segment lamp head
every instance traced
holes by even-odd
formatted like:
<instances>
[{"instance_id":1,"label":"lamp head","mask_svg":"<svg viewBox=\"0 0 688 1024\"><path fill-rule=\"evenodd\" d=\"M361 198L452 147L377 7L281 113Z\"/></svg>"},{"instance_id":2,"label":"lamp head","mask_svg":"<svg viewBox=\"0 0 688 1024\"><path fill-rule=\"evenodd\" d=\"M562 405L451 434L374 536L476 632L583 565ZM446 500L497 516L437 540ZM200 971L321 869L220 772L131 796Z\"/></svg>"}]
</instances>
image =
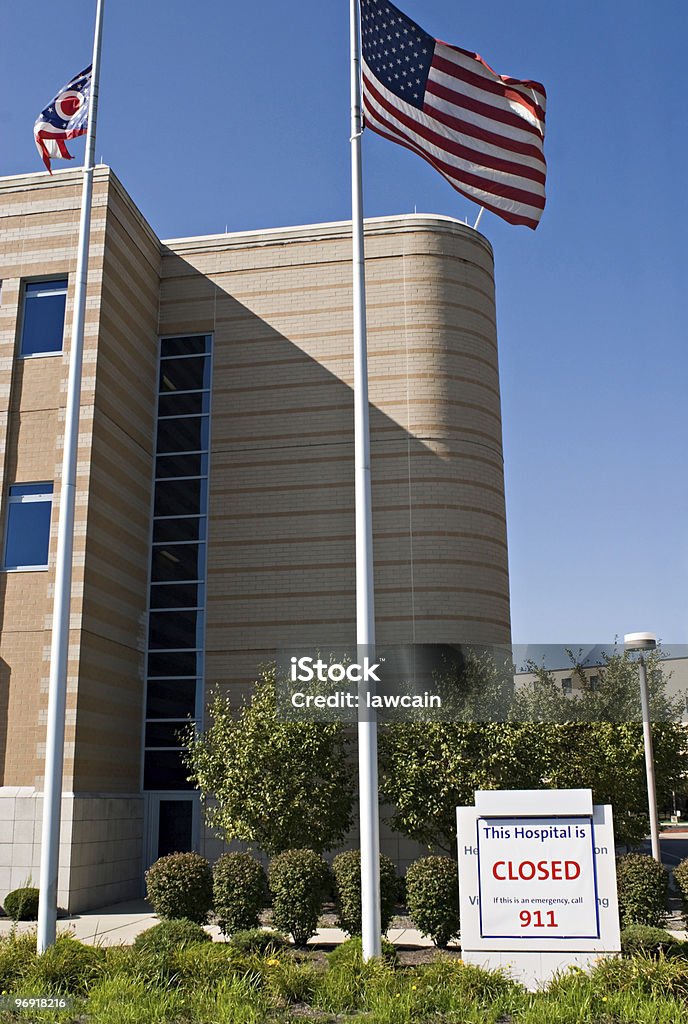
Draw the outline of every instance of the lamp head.
<instances>
[{"instance_id":1,"label":"lamp head","mask_svg":"<svg viewBox=\"0 0 688 1024\"><path fill-rule=\"evenodd\" d=\"M657 646L657 638L655 634L648 632L636 632L624 635L624 643L626 650L630 652L641 651L639 652L654 650Z\"/></svg>"}]
</instances>

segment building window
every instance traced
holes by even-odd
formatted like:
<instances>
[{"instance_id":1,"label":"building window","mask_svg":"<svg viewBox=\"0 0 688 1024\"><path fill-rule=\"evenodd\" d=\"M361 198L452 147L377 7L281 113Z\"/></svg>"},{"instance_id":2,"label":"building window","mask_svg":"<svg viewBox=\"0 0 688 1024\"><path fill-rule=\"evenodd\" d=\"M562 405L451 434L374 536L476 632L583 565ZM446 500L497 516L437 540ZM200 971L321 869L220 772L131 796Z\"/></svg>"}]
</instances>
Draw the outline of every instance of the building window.
<instances>
[{"instance_id":1,"label":"building window","mask_svg":"<svg viewBox=\"0 0 688 1024\"><path fill-rule=\"evenodd\" d=\"M191 789L183 756L183 735L190 721L198 721L202 710L205 630L205 593L211 365L211 335L201 335L161 339L155 468L153 537L151 557L147 670L146 727L143 787L148 791ZM169 801L171 835L181 820L177 812L188 815L191 805L182 804L181 809ZM160 831L164 832L161 803ZM188 832L190 819L182 824Z\"/></svg>"},{"instance_id":2,"label":"building window","mask_svg":"<svg viewBox=\"0 0 688 1024\"><path fill-rule=\"evenodd\" d=\"M589 687L591 691L598 691L600 687L599 675L591 675L589 678Z\"/></svg>"},{"instance_id":3,"label":"building window","mask_svg":"<svg viewBox=\"0 0 688 1024\"><path fill-rule=\"evenodd\" d=\"M562 690L564 694L570 694L572 691L572 677L566 677L562 679Z\"/></svg>"},{"instance_id":4,"label":"building window","mask_svg":"<svg viewBox=\"0 0 688 1024\"><path fill-rule=\"evenodd\" d=\"M44 569L48 567L48 558L53 488L52 483L29 483L10 485L8 494L4 559L3 565L5 569Z\"/></svg>"},{"instance_id":5,"label":"building window","mask_svg":"<svg viewBox=\"0 0 688 1024\"><path fill-rule=\"evenodd\" d=\"M24 287L24 291L20 355L25 357L62 352L67 286L67 279L56 279L47 281L27 282Z\"/></svg>"}]
</instances>

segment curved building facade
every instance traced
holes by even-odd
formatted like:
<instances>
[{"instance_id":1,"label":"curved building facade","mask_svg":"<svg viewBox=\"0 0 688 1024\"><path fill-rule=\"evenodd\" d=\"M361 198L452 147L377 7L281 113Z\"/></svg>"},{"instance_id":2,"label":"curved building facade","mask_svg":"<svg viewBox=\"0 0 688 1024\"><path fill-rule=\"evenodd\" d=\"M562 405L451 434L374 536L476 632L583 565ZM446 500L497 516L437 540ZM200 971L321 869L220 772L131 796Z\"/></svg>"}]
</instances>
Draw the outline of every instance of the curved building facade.
<instances>
[{"instance_id":1,"label":"curved building facade","mask_svg":"<svg viewBox=\"0 0 688 1024\"><path fill-rule=\"evenodd\" d=\"M201 720L207 692L217 685L239 695L279 647L349 644L355 639L352 302L350 224L339 223L159 241L109 167L96 170L82 396L68 699L60 904L76 910L139 895L143 868L165 850L190 844L213 856L218 847L201 830L198 800L185 781L177 732L189 717ZM365 222L377 637L380 644L503 644L511 639L492 250L483 236L449 217L409 215ZM38 870L48 668L63 424L80 193L79 171L0 178L0 280L0 507L4 542L0 589L0 897ZM389 836L386 851L403 858Z\"/></svg>"}]
</instances>

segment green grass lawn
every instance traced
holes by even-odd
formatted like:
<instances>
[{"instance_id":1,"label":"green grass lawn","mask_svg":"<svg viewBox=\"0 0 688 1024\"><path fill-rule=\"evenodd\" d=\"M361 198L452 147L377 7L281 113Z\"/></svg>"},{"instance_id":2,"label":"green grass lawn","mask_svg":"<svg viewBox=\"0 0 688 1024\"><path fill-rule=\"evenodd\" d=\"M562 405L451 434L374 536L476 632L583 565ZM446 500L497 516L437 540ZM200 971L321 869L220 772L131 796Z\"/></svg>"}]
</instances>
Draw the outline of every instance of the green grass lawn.
<instances>
[{"instance_id":1,"label":"green grass lawn","mask_svg":"<svg viewBox=\"0 0 688 1024\"><path fill-rule=\"evenodd\" d=\"M65 1010L0 1010L1 1024L22 1021L107 1024L305 1024L523 1024L688 1024L688 959L682 956L635 956L601 961L589 975L577 969L556 978L544 992L529 993L500 973L485 971L438 952L432 964L405 968L391 961L361 962L359 948L349 944L326 957L286 950L263 956L238 952L225 943L204 943L162 953L143 953L126 947L93 948L64 937L42 957L36 956L34 936L16 936L0 940L0 991L14 996L67 995L72 1003Z\"/></svg>"}]
</instances>

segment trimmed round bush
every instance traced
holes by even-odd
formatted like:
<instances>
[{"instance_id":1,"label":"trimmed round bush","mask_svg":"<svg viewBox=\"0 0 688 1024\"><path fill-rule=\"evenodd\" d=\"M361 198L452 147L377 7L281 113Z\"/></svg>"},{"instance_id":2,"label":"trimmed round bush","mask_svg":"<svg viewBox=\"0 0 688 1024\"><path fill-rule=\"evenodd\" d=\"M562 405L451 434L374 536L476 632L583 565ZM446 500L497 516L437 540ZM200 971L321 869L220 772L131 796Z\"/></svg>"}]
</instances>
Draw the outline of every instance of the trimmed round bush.
<instances>
[{"instance_id":1,"label":"trimmed round bush","mask_svg":"<svg viewBox=\"0 0 688 1024\"><path fill-rule=\"evenodd\" d=\"M457 866L452 859L440 856L429 856L415 861L409 868L406 874L406 902L408 911L414 925L422 934L430 937L435 945L441 948L446 947L451 939L458 936L460 927L459 914L459 900Z\"/></svg>"},{"instance_id":2,"label":"trimmed round bush","mask_svg":"<svg viewBox=\"0 0 688 1024\"><path fill-rule=\"evenodd\" d=\"M666 955L673 955L679 952L683 944L679 942L666 930L659 928L641 925L632 925L621 932L621 950L624 956L633 956L637 954L656 955L662 953Z\"/></svg>"},{"instance_id":3,"label":"trimmed round bush","mask_svg":"<svg viewBox=\"0 0 688 1024\"><path fill-rule=\"evenodd\" d=\"M41 993L65 992L79 994L85 993L104 966L106 957L105 952L102 948L84 944L70 936L64 934L57 937L55 943L35 958L24 979L25 987Z\"/></svg>"},{"instance_id":4,"label":"trimmed round bush","mask_svg":"<svg viewBox=\"0 0 688 1024\"><path fill-rule=\"evenodd\" d=\"M253 953L261 955L267 955L275 953L285 948L289 945L288 939L278 931L256 928L233 932L229 944L231 948L241 953Z\"/></svg>"},{"instance_id":5,"label":"trimmed round bush","mask_svg":"<svg viewBox=\"0 0 688 1024\"><path fill-rule=\"evenodd\" d=\"M217 922L222 932L227 935L240 931L245 931L258 928L259 915L265 906L268 898L267 876L264 869L257 859L249 854L236 852L222 855L215 865L213 873L213 898Z\"/></svg>"},{"instance_id":6,"label":"trimmed round bush","mask_svg":"<svg viewBox=\"0 0 688 1024\"><path fill-rule=\"evenodd\" d=\"M166 919L176 919L183 918L205 924L213 902L213 877L211 868L207 860L198 854L190 853L174 853L158 859L146 873L147 897L157 916Z\"/></svg>"},{"instance_id":7,"label":"trimmed round bush","mask_svg":"<svg viewBox=\"0 0 688 1024\"><path fill-rule=\"evenodd\" d=\"M6 915L15 921L32 921L38 918L39 889L32 887L23 887L11 891L6 897L3 906Z\"/></svg>"},{"instance_id":8,"label":"trimmed round bush","mask_svg":"<svg viewBox=\"0 0 688 1024\"><path fill-rule=\"evenodd\" d=\"M296 946L304 947L317 928L318 919L331 882L330 869L322 857L313 850L297 849L280 853L270 862L268 876L273 908L273 922L277 928L292 935Z\"/></svg>"},{"instance_id":9,"label":"trimmed round bush","mask_svg":"<svg viewBox=\"0 0 688 1024\"><path fill-rule=\"evenodd\" d=\"M663 924L667 913L666 907L668 892L668 874L665 868L651 857L643 854L631 853L617 858L616 865L620 922L622 929L634 924L659 927Z\"/></svg>"},{"instance_id":10,"label":"trimmed round bush","mask_svg":"<svg viewBox=\"0 0 688 1024\"><path fill-rule=\"evenodd\" d=\"M351 935L360 935L362 930L361 889L361 855L359 850L344 852L335 857L332 864L335 886L335 898L338 916L337 925ZM398 891L398 881L393 863L388 857L380 855L381 931L386 934L394 914Z\"/></svg>"},{"instance_id":11,"label":"trimmed round bush","mask_svg":"<svg viewBox=\"0 0 688 1024\"><path fill-rule=\"evenodd\" d=\"M197 944L211 941L210 935L206 932L200 924L190 919L178 918L163 921L139 934L134 941L133 948L138 952L167 955L174 950L181 949Z\"/></svg>"}]
</instances>

